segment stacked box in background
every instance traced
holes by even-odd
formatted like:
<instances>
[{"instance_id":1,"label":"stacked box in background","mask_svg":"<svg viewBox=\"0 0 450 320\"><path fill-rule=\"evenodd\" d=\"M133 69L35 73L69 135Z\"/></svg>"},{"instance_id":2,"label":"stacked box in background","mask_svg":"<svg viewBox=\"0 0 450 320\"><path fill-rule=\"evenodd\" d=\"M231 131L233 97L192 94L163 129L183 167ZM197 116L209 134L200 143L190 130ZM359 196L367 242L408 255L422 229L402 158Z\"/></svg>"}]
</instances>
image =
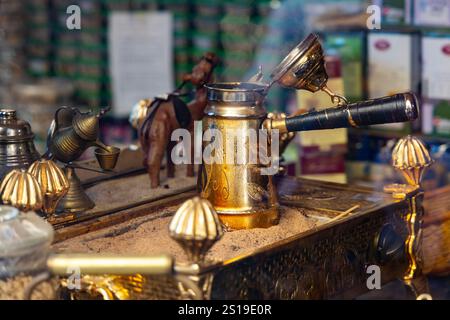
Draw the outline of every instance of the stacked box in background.
<instances>
[{"instance_id":1,"label":"stacked box in background","mask_svg":"<svg viewBox=\"0 0 450 320\"><path fill-rule=\"evenodd\" d=\"M346 182L345 169L345 157L347 150L347 128L340 128L338 129L299 132L297 135L300 151L300 174L306 178L344 183ZM337 55L327 55L325 59L327 73L329 77L327 85L332 91L342 95L346 94L344 88L344 81L342 75L342 67L341 58ZM314 93L304 90L299 90L297 93L299 108L306 111L317 110L321 110L330 107L332 103L329 95L322 91Z\"/></svg>"},{"instance_id":2,"label":"stacked box in background","mask_svg":"<svg viewBox=\"0 0 450 320\"><path fill-rule=\"evenodd\" d=\"M191 55L194 60L193 63L207 51L211 51L215 53L220 57L222 57L222 52L220 44L220 26L219 22L222 16L221 0L193 0L193 9L194 15L192 18L193 28L191 32L192 44L191 50ZM220 72L218 67L216 74L218 77Z\"/></svg>"},{"instance_id":3,"label":"stacked box in background","mask_svg":"<svg viewBox=\"0 0 450 320\"><path fill-rule=\"evenodd\" d=\"M83 0L27 0L27 11L32 13L28 22L29 35L27 49L29 61L28 73L37 78L51 76L64 77L74 82L76 98L79 104L94 107L111 104L111 92L108 65L107 23L109 14L113 11L139 11L168 10L174 15L174 60L176 85L181 83L182 75L191 71L192 67L206 51L213 51L220 57L223 63L216 70L216 80L241 81L250 73L257 45L265 34L263 24L271 11L270 0L249 1L227 0L192 0L188 1L170 0L101 0L97 1ZM78 5L81 10L81 30L71 30L65 25L70 14L66 9L71 5Z\"/></svg>"},{"instance_id":4,"label":"stacked box in background","mask_svg":"<svg viewBox=\"0 0 450 320\"><path fill-rule=\"evenodd\" d=\"M171 12L173 16L173 28L174 32L173 34L174 46L173 50L174 54L174 68L175 72L174 77L177 86L181 84L183 75L190 72L193 64L196 62L192 60L191 53L191 39L193 27L192 18L192 8L190 2L188 1L168 0L160 0L160 9Z\"/></svg>"},{"instance_id":5,"label":"stacked box in background","mask_svg":"<svg viewBox=\"0 0 450 320\"><path fill-rule=\"evenodd\" d=\"M77 94L79 99L90 106L101 106L108 105L110 100L107 43L107 8L104 1L91 1L81 0L80 5L82 13L82 27L80 31L80 41L79 45L80 51L78 66L78 72L76 84L78 90Z\"/></svg>"},{"instance_id":6,"label":"stacked box in background","mask_svg":"<svg viewBox=\"0 0 450 320\"><path fill-rule=\"evenodd\" d=\"M67 7L73 4L80 4L70 0L61 0L54 3L51 11L49 25L51 26L52 34L52 41L54 58L53 63L53 74L57 76L66 78L75 83L77 78L80 58L80 30L75 29L71 30L68 29L66 23L68 16L67 11Z\"/></svg>"},{"instance_id":7,"label":"stacked box in background","mask_svg":"<svg viewBox=\"0 0 450 320\"><path fill-rule=\"evenodd\" d=\"M10 92L11 85L19 78L23 76L23 72L25 64L25 57L24 53L25 41L25 20L25 3L14 0L0 0L0 104L8 104L12 103Z\"/></svg>"},{"instance_id":8,"label":"stacked box in background","mask_svg":"<svg viewBox=\"0 0 450 320\"><path fill-rule=\"evenodd\" d=\"M252 22L253 8L249 1L235 1L229 0L224 3L224 14L220 21L221 33L221 42L224 50L223 63L225 71L223 79L226 81L241 81L252 64L253 55L258 38L256 32L256 25Z\"/></svg>"},{"instance_id":9,"label":"stacked box in background","mask_svg":"<svg viewBox=\"0 0 450 320\"><path fill-rule=\"evenodd\" d=\"M28 57L28 72L31 76L40 77L44 77L51 74L52 70L51 58L53 57L52 28L50 15L51 1L49 0L29 0L26 2L28 15L27 16L27 29L26 50Z\"/></svg>"}]
</instances>

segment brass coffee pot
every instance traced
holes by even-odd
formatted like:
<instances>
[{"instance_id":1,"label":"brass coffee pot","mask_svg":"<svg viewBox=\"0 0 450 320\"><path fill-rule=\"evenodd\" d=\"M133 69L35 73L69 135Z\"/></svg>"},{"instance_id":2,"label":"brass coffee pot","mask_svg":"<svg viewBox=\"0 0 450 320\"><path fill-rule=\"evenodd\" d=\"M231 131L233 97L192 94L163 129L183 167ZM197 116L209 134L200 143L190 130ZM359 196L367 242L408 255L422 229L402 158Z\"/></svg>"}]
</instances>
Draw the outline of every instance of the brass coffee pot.
<instances>
[{"instance_id":1,"label":"brass coffee pot","mask_svg":"<svg viewBox=\"0 0 450 320\"><path fill-rule=\"evenodd\" d=\"M273 163L261 163L259 156L262 148L266 148L266 155L274 158L278 156L268 152L272 144L271 135L275 128L281 136L290 132L363 126L397 122L411 121L417 118L419 113L417 98L410 92L371 100L348 104L344 98L331 92L326 85L328 77L324 67L323 51L315 35L310 35L291 52L271 74L272 81L268 85L261 82L243 82L217 83L206 86L208 103L203 120L204 142L203 154L211 149L211 141L207 141L206 133L214 129L219 132L224 141L216 146L211 154L213 158L208 164L204 159L199 178L202 197L208 199L214 207L223 223L231 229L242 229L272 226L278 222L278 202L272 174L262 174L262 169L268 169ZM284 118L280 117L270 118L263 104L267 91L275 83L291 88L308 90L314 92L320 90L327 92L338 106ZM230 145L226 140L230 140L230 129L246 134L251 131L255 132L266 128L267 137L257 135L252 142L249 137L237 139ZM257 163L249 160L254 146L258 155ZM229 159L235 159L231 164Z\"/></svg>"},{"instance_id":2,"label":"brass coffee pot","mask_svg":"<svg viewBox=\"0 0 450 320\"><path fill-rule=\"evenodd\" d=\"M99 140L99 118L103 116L109 109L103 109L97 114L90 112L82 113L77 108L67 107L61 107L56 111L54 119L50 127L47 139L47 150L43 158L54 159L67 164L64 170L69 182L69 189L66 195L59 204L58 211L67 212L79 212L93 208L95 204L83 190L80 180L76 174L75 168L96 171L95 169L82 167L73 163L76 160L90 147L97 147L95 154L102 171L99 172L106 172L114 169L120 153L120 149L111 146L107 146Z\"/></svg>"}]
</instances>

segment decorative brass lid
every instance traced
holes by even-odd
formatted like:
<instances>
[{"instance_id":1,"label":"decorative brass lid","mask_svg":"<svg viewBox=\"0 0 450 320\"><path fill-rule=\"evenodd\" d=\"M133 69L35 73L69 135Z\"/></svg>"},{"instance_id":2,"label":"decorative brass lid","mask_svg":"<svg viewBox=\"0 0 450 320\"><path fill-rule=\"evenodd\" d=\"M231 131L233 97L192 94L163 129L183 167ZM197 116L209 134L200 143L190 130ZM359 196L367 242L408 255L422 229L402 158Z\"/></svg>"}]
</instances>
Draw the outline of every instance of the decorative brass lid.
<instances>
[{"instance_id":1,"label":"decorative brass lid","mask_svg":"<svg viewBox=\"0 0 450 320\"><path fill-rule=\"evenodd\" d=\"M17 118L16 110L10 109L5 108L0 110L0 141L12 142L17 141L17 142L25 140L32 140L34 137L31 127L29 123L23 120Z\"/></svg>"},{"instance_id":2,"label":"decorative brass lid","mask_svg":"<svg viewBox=\"0 0 450 320\"><path fill-rule=\"evenodd\" d=\"M77 134L83 139L90 141L96 140L98 138L99 128L99 120L97 115L89 113L76 113L73 119L73 127Z\"/></svg>"},{"instance_id":3,"label":"decorative brass lid","mask_svg":"<svg viewBox=\"0 0 450 320\"><path fill-rule=\"evenodd\" d=\"M223 83L217 83L206 85L207 91L207 96L209 104L204 113L209 116L214 116L240 118L256 118L265 117L267 113L262 104L265 96L267 86L262 84L245 82L227 82Z\"/></svg>"},{"instance_id":4,"label":"decorative brass lid","mask_svg":"<svg viewBox=\"0 0 450 320\"><path fill-rule=\"evenodd\" d=\"M318 43L318 36L314 34L309 34L307 38L306 38L299 44L289 52L289 53L282 61L272 72L270 76L273 82L277 82L289 71L296 71L292 69L299 63L299 61L312 46L316 43ZM319 52L322 53L321 47Z\"/></svg>"}]
</instances>

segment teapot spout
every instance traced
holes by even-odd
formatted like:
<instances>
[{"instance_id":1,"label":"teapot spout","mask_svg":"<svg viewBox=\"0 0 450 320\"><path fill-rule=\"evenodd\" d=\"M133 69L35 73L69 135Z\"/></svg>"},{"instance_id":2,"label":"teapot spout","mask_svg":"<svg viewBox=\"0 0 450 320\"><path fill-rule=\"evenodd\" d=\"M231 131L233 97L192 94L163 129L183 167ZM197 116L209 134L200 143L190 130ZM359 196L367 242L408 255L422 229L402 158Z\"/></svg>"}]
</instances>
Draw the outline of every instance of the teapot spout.
<instances>
[{"instance_id":1,"label":"teapot spout","mask_svg":"<svg viewBox=\"0 0 450 320\"><path fill-rule=\"evenodd\" d=\"M95 140L94 146L98 146L97 147L102 149L106 151L109 151L109 147L99 140L97 140L96 142Z\"/></svg>"},{"instance_id":2,"label":"teapot spout","mask_svg":"<svg viewBox=\"0 0 450 320\"><path fill-rule=\"evenodd\" d=\"M100 108L99 114L98 112L97 117L102 117L108 112L111 110L111 107L109 106L101 109Z\"/></svg>"}]
</instances>

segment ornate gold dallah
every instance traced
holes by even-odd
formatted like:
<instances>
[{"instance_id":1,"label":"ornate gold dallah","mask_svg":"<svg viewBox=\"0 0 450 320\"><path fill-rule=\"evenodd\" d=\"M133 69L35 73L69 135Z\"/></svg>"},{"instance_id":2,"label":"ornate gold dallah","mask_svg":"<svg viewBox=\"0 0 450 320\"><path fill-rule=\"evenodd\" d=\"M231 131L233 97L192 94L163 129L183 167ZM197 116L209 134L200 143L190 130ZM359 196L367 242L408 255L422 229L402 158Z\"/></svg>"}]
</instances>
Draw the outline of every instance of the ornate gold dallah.
<instances>
[{"instance_id":1,"label":"ornate gold dallah","mask_svg":"<svg viewBox=\"0 0 450 320\"><path fill-rule=\"evenodd\" d=\"M316 35L310 35L296 47L291 52L274 70L271 75L271 81L268 85L262 82L259 75L256 82L233 82L207 84L208 105L204 112L203 124L204 136L204 151L211 147L213 141L222 141L216 144L209 160L204 159L200 176L201 196L209 200L217 211L222 222L230 229L266 228L278 223L279 219L277 192L273 182L273 172L268 174L268 169L277 165L276 160L280 156L273 153L272 133L281 135L286 142L293 137L290 133L302 131L364 126L376 124L411 121L417 118L419 113L417 100L413 93L405 93L371 100L348 104L344 98L329 91L326 85L328 77L325 70L323 51ZM275 83L291 88L308 90L314 92L321 90L327 92L338 105L321 111L316 111L285 117L269 117L263 105L268 90ZM258 155L257 161L251 161L251 155ZM261 129L266 132L268 136L260 135ZM237 132L240 137L231 142ZM264 157L270 161L260 161ZM208 137L213 132L214 137Z\"/></svg>"}]
</instances>

